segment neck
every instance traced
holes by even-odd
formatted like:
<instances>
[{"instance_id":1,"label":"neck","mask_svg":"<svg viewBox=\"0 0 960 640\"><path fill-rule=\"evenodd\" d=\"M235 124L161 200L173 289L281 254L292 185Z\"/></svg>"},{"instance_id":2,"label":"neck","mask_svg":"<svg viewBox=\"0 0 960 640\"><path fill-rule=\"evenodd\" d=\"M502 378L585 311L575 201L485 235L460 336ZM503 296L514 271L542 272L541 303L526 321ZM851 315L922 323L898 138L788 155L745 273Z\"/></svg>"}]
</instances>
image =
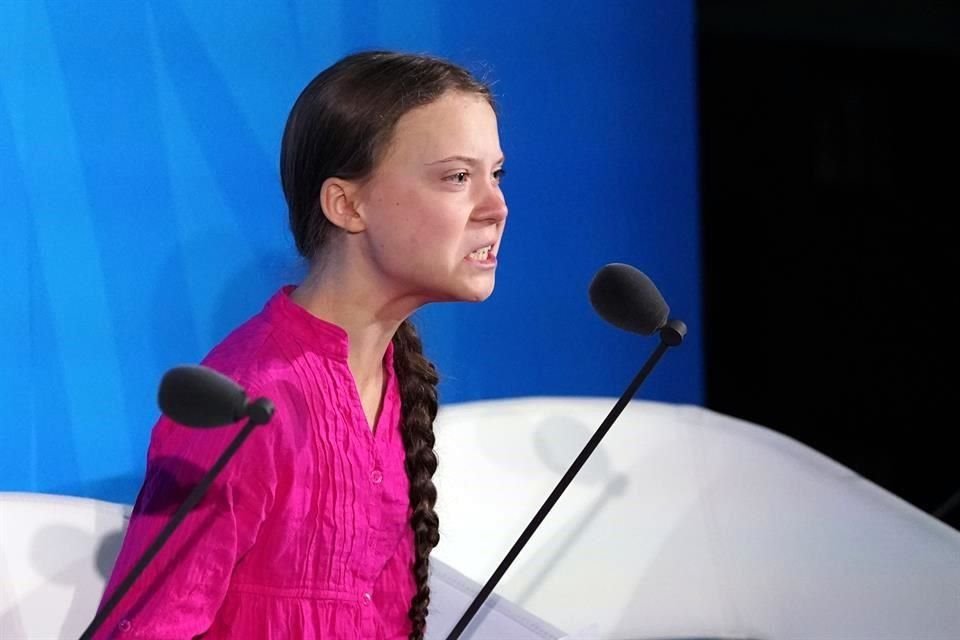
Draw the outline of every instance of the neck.
<instances>
[{"instance_id":1,"label":"neck","mask_svg":"<svg viewBox=\"0 0 960 640\"><path fill-rule=\"evenodd\" d=\"M332 260L324 266L315 264L304 281L293 291L292 298L295 302L315 316L341 327L348 335L348 364L358 386L361 390L370 386L382 383L382 365L384 354L397 329L413 309L407 310L390 301L379 291L365 282L361 274L337 268Z\"/></svg>"}]
</instances>

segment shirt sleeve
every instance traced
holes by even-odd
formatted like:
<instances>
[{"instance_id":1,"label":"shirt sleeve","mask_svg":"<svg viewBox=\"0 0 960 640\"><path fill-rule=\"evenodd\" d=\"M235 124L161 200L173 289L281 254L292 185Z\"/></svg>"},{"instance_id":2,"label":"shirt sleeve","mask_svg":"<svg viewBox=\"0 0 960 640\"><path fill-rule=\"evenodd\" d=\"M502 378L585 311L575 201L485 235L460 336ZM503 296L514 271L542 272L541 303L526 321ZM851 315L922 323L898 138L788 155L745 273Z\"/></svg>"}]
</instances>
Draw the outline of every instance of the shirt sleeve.
<instances>
[{"instance_id":1,"label":"shirt sleeve","mask_svg":"<svg viewBox=\"0 0 960 640\"><path fill-rule=\"evenodd\" d=\"M253 544L274 500L277 480L272 443L280 429L277 416L267 425L256 427L210 486L200 503L191 511L106 620L95 638L181 640L198 636L210 627L228 589L234 566ZM121 549L101 602L102 607L199 482L246 423L211 429L187 429L163 416L153 429L144 483L137 498Z\"/></svg>"}]
</instances>

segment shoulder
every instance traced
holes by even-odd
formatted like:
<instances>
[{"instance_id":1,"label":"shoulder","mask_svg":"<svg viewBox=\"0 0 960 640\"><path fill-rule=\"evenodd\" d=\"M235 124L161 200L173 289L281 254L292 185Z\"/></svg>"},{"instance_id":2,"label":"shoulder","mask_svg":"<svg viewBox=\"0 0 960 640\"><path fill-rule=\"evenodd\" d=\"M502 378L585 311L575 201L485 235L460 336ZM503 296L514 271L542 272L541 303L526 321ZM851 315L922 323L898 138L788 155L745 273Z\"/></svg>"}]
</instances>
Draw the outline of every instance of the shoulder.
<instances>
[{"instance_id":1,"label":"shoulder","mask_svg":"<svg viewBox=\"0 0 960 640\"><path fill-rule=\"evenodd\" d=\"M301 349L286 325L284 316L276 312L277 299L281 294L276 294L265 306L263 310L235 328L204 357L200 364L215 370L236 382L252 397L286 391L289 382L296 379L297 356Z\"/></svg>"},{"instance_id":2,"label":"shoulder","mask_svg":"<svg viewBox=\"0 0 960 640\"><path fill-rule=\"evenodd\" d=\"M285 311L280 293L269 301L262 311L238 326L204 357L202 364L221 373L240 385L251 399L266 397L275 405L275 412L271 423L276 431L283 433L307 423L323 411L324 406L331 404L331 390L337 387L338 378L330 360L297 327Z\"/></svg>"}]
</instances>

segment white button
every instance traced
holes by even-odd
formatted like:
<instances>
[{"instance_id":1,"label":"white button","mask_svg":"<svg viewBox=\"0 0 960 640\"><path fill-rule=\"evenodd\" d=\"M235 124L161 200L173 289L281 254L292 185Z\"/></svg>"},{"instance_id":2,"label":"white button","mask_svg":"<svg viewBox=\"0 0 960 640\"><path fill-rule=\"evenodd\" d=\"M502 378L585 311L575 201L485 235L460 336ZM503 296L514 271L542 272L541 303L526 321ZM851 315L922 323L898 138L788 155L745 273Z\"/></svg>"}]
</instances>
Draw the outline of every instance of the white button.
<instances>
[{"instance_id":1,"label":"white button","mask_svg":"<svg viewBox=\"0 0 960 640\"><path fill-rule=\"evenodd\" d=\"M372 601L372 597L370 593L369 592L365 592L362 596L362 601L364 606L368 606L370 605Z\"/></svg>"},{"instance_id":2,"label":"white button","mask_svg":"<svg viewBox=\"0 0 960 640\"><path fill-rule=\"evenodd\" d=\"M380 484L383 479L383 475L381 471L376 469L371 472L370 477L371 481L375 484Z\"/></svg>"}]
</instances>

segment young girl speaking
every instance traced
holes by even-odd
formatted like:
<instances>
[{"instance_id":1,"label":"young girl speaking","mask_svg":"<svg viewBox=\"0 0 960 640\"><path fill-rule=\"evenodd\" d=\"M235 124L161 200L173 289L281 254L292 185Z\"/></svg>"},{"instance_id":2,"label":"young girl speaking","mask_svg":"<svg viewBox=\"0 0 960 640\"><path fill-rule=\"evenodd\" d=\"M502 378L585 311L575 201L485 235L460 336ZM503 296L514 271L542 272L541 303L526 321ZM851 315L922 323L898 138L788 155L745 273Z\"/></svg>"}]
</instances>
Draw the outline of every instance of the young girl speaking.
<instances>
[{"instance_id":1,"label":"young girl speaking","mask_svg":"<svg viewBox=\"0 0 960 640\"><path fill-rule=\"evenodd\" d=\"M491 295L507 210L500 187L503 161L491 91L460 67L437 58L370 51L346 57L316 76L296 101L284 131L280 167L292 235L311 268L303 283L278 290L261 312L236 329L205 358L204 363L239 382L251 397L266 396L277 406L272 422L253 433L105 624L101 637L167 639L422 639L429 601L428 558L438 539L433 421L437 411L436 374L408 317L427 302L480 301ZM106 600L192 488L241 427L192 431L162 417L152 432L147 472L115 569L104 596Z\"/></svg>"}]
</instances>

